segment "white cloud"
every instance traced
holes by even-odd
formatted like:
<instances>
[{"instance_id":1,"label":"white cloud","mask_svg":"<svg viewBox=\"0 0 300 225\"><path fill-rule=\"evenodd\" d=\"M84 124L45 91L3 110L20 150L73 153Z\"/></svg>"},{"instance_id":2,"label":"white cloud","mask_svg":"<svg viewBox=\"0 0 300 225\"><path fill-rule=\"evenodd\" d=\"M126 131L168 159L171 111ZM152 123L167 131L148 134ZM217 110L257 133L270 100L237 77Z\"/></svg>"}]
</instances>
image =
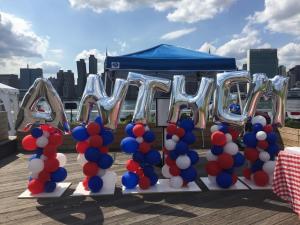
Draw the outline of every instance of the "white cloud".
<instances>
[{"instance_id":1,"label":"white cloud","mask_svg":"<svg viewBox=\"0 0 300 225\"><path fill-rule=\"evenodd\" d=\"M120 52L124 52L125 50L129 48L129 46L126 41L123 41L116 38L114 38L113 41L119 46L119 50Z\"/></svg>"},{"instance_id":2,"label":"white cloud","mask_svg":"<svg viewBox=\"0 0 300 225\"><path fill-rule=\"evenodd\" d=\"M273 32L285 33L289 34L298 35L300 34L300 0L265 0L265 7L263 11L259 11L249 18L254 23L266 23L266 28Z\"/></svg>"},{"instance_id":3,"label":"white cloud","mask_svg":"<svg viewBox=\"0 0 300 225\"><path fill-rule=\"evenodd\" d=\"M213 44L206 42L202 44L202 45L199 49L199 51L204 52L209 52L214 53L216 52L216 48Z\"/></svg>"},{"instance_id":4,"label":"white cloud","mask_svg":"<svg viewBox=\"0 0 300 225\"><path fill-rule=\"evenodd\" d=\"M63 55L63 50L61 49L50 49L49 48L48 53L51 58L59 59L62 59Z\"/></svg>"},{"instance_id":5,"label":"white cloud","mask_svg":"<svg viewBox=\"0 0 300 225\"><path fill-rule=\"evenodd\" d=\"M300 43L294 43L292 42L285 45L278 49L278 52L279 64L285 65L287 68L291 68L296 65L299 65L300 63Z\"/></svg>"},{"instance_id":6,"label":"white cloud","mask_svg":"<svg viewBox=\"0 0 300 225\"><path fill-rule=\"evenodd\" d=\"M116 1L106 0L99 1L93 0L69 0L72 7L80 9L84 8L88 8L98 13L100 13L106 10L109 10L117 12L122 12L132 10L139 7L151 7L158 11L162 11L171 10L167 15L167 20L175 22L182 22L193 23L202 20L211 19L217 14L222 12L226 9L230 7L236 0L114 0Z\"/></svg>"},{"instance_id":7,"label":"white cloud","mask_svg":"<svg viewBox=\"0 0 300 225\"><path fill-rule=\"evenodd\" d=\"M173 40L181 37L191 33L197 30L195 29L197 28L185 28L187 29L182 29L174 31L167 33L162 36L161 37L162 40Z\"/></svg>"},{"instance_id":8,"label":"white cloud","mask_svg":"<svg viewBox=\"0 0 300 225\"><path fill-rule=\"evenodd\" d=\"M43 69L43 73L46 74L55 74L61 69L61 65L57 62L51 61L42 61L40 62L35 64L33 67L37 68L41 68Z\"/></svg>"}]
</instances>

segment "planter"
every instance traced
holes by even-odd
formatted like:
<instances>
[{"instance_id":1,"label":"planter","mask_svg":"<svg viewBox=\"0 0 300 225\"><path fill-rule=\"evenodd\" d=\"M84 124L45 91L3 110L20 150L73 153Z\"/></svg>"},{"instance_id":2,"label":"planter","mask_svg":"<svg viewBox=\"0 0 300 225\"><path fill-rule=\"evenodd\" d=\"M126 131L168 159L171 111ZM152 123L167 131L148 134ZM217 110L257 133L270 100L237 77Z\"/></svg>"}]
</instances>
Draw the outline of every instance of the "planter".
<instances>
[{"instance_id":1,"label":"planter","mask_svg":"<svg viewBox=\"0 0 300 225\"><path fill-rule=\"evenodd\" d=\"M300 129L287 127L281 127L283 128L278 128L278 143L284 150L284 147L293 146L300 146Z\"/></svg>"}]
</instances>

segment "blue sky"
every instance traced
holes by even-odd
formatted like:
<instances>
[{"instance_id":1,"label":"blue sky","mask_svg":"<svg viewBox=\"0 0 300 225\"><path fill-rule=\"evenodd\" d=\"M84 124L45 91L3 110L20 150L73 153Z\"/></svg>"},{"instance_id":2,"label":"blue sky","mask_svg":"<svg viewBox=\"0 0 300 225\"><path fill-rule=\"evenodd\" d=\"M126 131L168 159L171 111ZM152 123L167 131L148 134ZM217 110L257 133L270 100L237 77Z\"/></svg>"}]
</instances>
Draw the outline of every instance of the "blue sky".
<instances>
[{"instance_id":1,"label":"blue sky","mask_svg":"<svg viewBox=\"0 0 300 225\"><path fill-rule=\"evenodd\" d=\"M246 62L246 53L249 48L269 47L278 48L278 56L281 64L291 67L300 63L300 0L253 0L249 1L241 0L117 0L113 1L103 0L0 0L0 73L19 73L19 68L24 66L28 63L34 67L43 67L45 74L55 74L59 68L72 70L77 74L75 61L79 58L87 58L90 53L96 54L99 60L99 68L102 69L106 47L112 55L129 53L135 51L145 49L161 43L167 43L181 46L196 50L206 51L210 50L216 54L236 58L239 65Z\"/></svg>"}]
</instances>

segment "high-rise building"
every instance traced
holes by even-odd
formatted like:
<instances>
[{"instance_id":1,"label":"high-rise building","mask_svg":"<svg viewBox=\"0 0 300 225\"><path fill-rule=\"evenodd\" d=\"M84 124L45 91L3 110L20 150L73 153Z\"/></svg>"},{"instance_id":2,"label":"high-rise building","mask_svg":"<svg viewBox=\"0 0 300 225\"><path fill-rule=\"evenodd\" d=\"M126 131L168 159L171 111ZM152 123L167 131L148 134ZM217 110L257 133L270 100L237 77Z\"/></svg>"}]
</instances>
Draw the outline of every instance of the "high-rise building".
<instances>
[{"instance_id":1,"label":"high-rise building","mask_svg":"<svg viewBox=\"0 0 300 225\"><path fill-rule=\"evenodd\" d=\"M245 70L246 72L247 68L247 63L244 63L242 66L242 70Z\"/></svg>"},{"instance_id":2,"label":"high-rise building","mask_svg":"<svg viewBox=\"0 0 300 225\"><path fill-rule=\"evenodd\" d=\"M296 66L292 68L288 71L289 81L289 88L291 88L298 87L300 84L300 65L296 65Z\"/></svg>"},{"instance_id":3,"label":"high-rise building","mask_svg":"<svg viewBox=\"0 0 300 225\"><path fill-rule=\"evenodd\" d=\"M249 49L247 53L247 70L250 71L251 75L255 73L264 73L270 78L275 76L278 72L278 66L277 49Z\"/></svg>"},{"instance_id":4,"label":"high-rise building","mask_svg":"<svg viewBox=\"0 0 300 225\"><path fill-rule=\"evenodd\" d=\"M61 99L74 99L76 98L75 89L74 73L70 70L65 71L61 70L60 69L57 73L57 90L58 94L63 98Z\"/></svg>"},{"instance_id":5,"label":"high-rise building","mask_svg":"<svg viewBox=\"0 0 300 225\"><path fill-rule=\"evenodd\" d=\"M97 60L94 55L90 55L89 58L89 74L97 74L98 70L97 72Z\"/></svg>"},{"instance_id":6,"label":"high-rise building","mask_svg":"<svg viewBox=\"0 0 300 225\"><path fill-rule=\"evenodd\" d=\"M286 76L287 74L286 67L284 65L280 65L278 68L278 75L282 75Z\"/></svg>"},{"instance_id":7,"label":"high-rise building","mask_svg":"<svg viewBox=\"0 0 300 225\"><path fill-rule=\"evenodd\" d=\"M28 68L20 68L20 89L28 89L33 83L37 78L39 78L43 77L43 70L40 68L29 68L28 64L27 67Z\"/></svg>"},{"instance_id":8,"label":"high-rise building","mask_svg":"<svg viewBox=\"0 0 300 225\"><path fill-rule=\"evenodd\" d=\"M12 74L0 74L0 83L5 84L12 87L20 89L19 88L19 82L18 75Z\"/></svg>"},{"instance_id":9,"label":"high-rise building","mask_svg":"<svg viewBox=\"0 0 300 225\"><path fill-rule=\"evenodd\" d=\"M87 79L86 64L84 59L81 59L75 63L77 63L77 71L78 75L77 82L77 90L78 96L81 96L84 90L86 83Z\"/></svg>"}]
</instances>

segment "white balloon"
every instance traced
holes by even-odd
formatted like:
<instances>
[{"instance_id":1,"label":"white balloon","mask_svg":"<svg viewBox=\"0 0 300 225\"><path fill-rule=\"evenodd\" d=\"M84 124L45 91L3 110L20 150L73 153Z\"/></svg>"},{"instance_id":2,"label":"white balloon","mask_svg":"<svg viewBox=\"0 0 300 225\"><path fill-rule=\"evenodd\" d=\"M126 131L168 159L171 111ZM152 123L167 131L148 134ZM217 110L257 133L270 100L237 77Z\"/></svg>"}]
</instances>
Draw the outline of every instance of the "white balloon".
<instances>
[{"instance_id":1,"label":"white balloon","mask_svg":"<svg viewBox=\"0 0 300 225\"><path fill-rule=\"evenodd\" d=\"M35 159L31 159L28 164L28 168L30 172L35 173L37 173L41 172L44 168L44 161L38 158L33 158Z\"/></svg>"},{"instance_id":2,"label":"white balloon","mask_svg":"<svg viewBox=\"0 0 300 225\"><path fill-rule=\"evenodd\" d=\"M176 135L172 135L172 140L176 142L178 142L180 138Z\"/></svg>"},{"instance_id":3,"label":"white balloon","mask_svg":"<svg viewBox=\"0 0 300 225\"><path fill-rule=\"evenodd\" d=\"M66 156L62 153L58 153L57 152L56 157L59 162L59 166L61 167L64 167L66 164L67 160Z\"/></svg>"},{"instance_id":4,"label":"white balloon","mask_svg":"<svg viewBox=\"0 0 300 225\"><path fill-rule=\"evenodd\" d=\"M170 167L166 164L162 167L162 175L166 178L171 178L172 176L169 171Z\"/></svg>"},{"instance_id":5,"label":"white balloon","mask_svg":"<svg viewBox=\"0 0 300 225\"><path fill-rule=\"evenodd\" d=\"M206 159L209 161L215 161L219 158L210 151L212 150L208 150L206 153Z\"/></svg>"},{"instance_id":6,"label":"white balloon","mask_svg":"<svg viewBox=\"0 0 300 225\"><path fill-rule=\"evenodd\" d=\"M39 174L40 173L35 173L31 172L29 176L34 179L37 179Z\"/></svg>"},{"instance_id":7,"label":"white balloon","mask_svg":"<svg viewBox=\"0 0 300 225\"><path fill-rule=\"evenodd\" d=\"M255 148L260 152L264 152L265 150L258 147Z\"/></svg>"},{"instance_id":8,"label":"white balloon","mask_svg":"<svg viewBox=\"0 0 300 225\"><path fill-rule=\"evenodd\" d=\"M190 168L191 162L190 158L186 155L181 155L179 156L178 156L176 160L176 166L177 164L178 168L183 169L187 169L189 166Z\"/></svg>"},{"instance_id":9,"label":"white balloon","mask_svg":"<svg viewBox=\"0 0 300 225\"><path fill-rule=\"evenodd\" d=\"M42 137L37 138L36 143L37 147L44 148L48 143L48 138L44 136L40 136Z\"/></svg>"},{"instance_id":10,"label":"white balloon","mask_svg":"<svg viewBox=\"0 0 300 225\"><path fill-rule=\"evenodd\" d=\"M226 143L228 143L232 142L232 135L228 133L225 134L226 138Z\"/></svg>"},{"instance_id":11,"label":"white balloon","mask_svg":"<svg viewBox=\"0 0 300 225\"><path fill-rule=\"evenodd\" d=\"M208 175L208 179L210 183L215 184L216 184L216 176L214 176Z\"/></svg>"},{"instance_id":12,"label":"white balloon","mask_svg":"<svg viewBox=\"0 0 300 225\"><path fill-rule=\"evenodd\" d=\"M176 142L175 142L171 139L167 139L169 140L166 140L165 144L165 148L170 151L174 150L176 146Z\"/></svg>"},{"instance_id":13,"label":"white balloon","mask_svg":"<svg viewBox=\"0 0 300 225\"><path fill-rule=\"evenodd\" d=\"M259 154L259 159L262 161L266 162L270 160L270 154L269 153L265 151L261 151Z\"/></svg>"},{"instance_id":14,"label":"white balloon","mask_svg":"<svg viewBox=\"0 0 300 225\"><path fill-rule=\"evenodd\" d=\"M44 135L47 139L50 135L50 133L48 131L43 131L43 137Z\"/></svg>"},{"instance_id":15,"label":"white balloon","mask_svg":"<svg viewBox=\"0 0 300 225\"><path fill-rule=\"evenodd\" d=\"M150 130L149 126L145 126L145 131L149 131Z\"/></svg>"},{"instance_id":16,"label":"white balloon","mask_svg":"<svg viewBox=\"0 0 300 225\"><path fill-rule=\"evenodd\" d=\"M211 126L210 130L211 132L212 133L219 130L219 126L218 125L215 125Z\"/></svg>"},{"instance_id":17,"label":"white balloon","mask_svg":"<svg viewBox=\"0 0 300 225\"><path fill-rule=\"evenodd\" d=\"M226 145L224 147L224 152L229 154L232 155L236 155L238 153L239 149L237 144L233 142L228 142L230 143L226 143Z\"/></svg>"},{"instance_id":18,"label":"white balloon","mask_svg":"<svg viewBox=\"0 0 300 225\"><path fill-rule=\"evenodd\" d=\"M46 159L47 161L48 157L44 155L41 155L40 159L45 161Z\"/></svg>"},{"instance_id":19,"label":"white balloon","mask_svg":"<svg viewBox=\"0 0 300 225\"><path fill-rule=\"evenodd\" d=\"M265 140L266 140L267 136L266 132L262 131L260 131L256 133L256 139L260 141Z\"/></svg>"},{"instance_id":20,"label":"white balloon","mask_svg":"<svg viewBox=\"0 0 300 225\"><path fill-rule=\"evenodd\" d=\"M266 117L264 117L260 115L253 117L251 122L253 125L257 123L261 124L263 127L267 124L267 122L265 118Z\"/></svg>"},{"instance_id":21,"label":"white balloon","mask_svg":"<svg viewBox=\"0 0 300 225\"><path fill-rule=\"evenodd\" d=\"M104 176L106 174L106 170L104 169L99 169L97 175L100 177Z\"/></svg>"},{"instance_id":22,"label":"white balloon","mask_svg":"<svg viewBox=\"0 0 300 225\"><path fill-rule=\"evenodd\" d=\"M136 141L140 144L144 141L143 137L138 137L137 136Z\"/></svg>"},{"instance_id":23,"label":"white balloon","mask_svg":"<svg viewBox=\"0 0 300 225\"><path fill-rule=\"evenodd\" d=\"M174 176L170 178L169 182L171 187L174 188L178 189L182 187L183 183L183 178L182 180L181 176Z\"/></svg>"},{"instance_id":24,"label":"white balloon","mask_svg":"<svg viewBox=\"0 0 300 225\"><path fill-rule=\"evenodd\" d=\"M266 162L265 162L263 166L263 170L268 174L273 176L274 171L275 169L275 165L276 165L275 161L268 161Z\"/></svg>"},{"instance_id":25,"label":"white balloon","mask_svg":"<svg viewBox=\"0 0 300 225\"><path fill-rule=\"evenodd\" d=\"M117 180L117 174L115 172L111 171L106 171L105 175L100 178L103 180L103 185L102 189L104 189L108 190L114 188Z\"/></svg>"},{"instance_id":26,"label":"white balloon","mask_svg":"<svg viewBox=\"0 0 300 225\"><path fill-rule=\"evenodd\" d=\"M83 166L88 162L85 157L84 154L78 154L77 159L78 163L82 166Z\"/></svg>"}]
</instances>

